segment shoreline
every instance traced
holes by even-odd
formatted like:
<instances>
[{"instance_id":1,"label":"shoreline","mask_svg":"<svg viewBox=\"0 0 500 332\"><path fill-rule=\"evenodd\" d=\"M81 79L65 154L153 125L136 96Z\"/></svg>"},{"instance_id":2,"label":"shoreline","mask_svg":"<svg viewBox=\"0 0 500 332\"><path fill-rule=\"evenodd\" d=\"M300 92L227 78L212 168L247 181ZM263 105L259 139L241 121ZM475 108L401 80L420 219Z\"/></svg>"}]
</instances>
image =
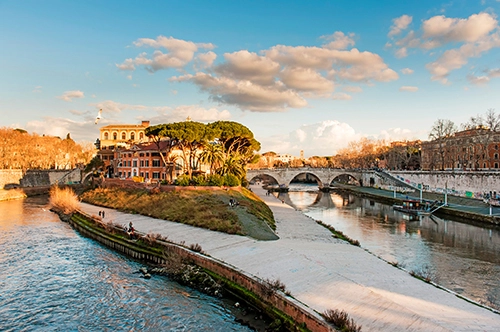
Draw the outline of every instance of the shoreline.
<instances>
[{"instance_id":1,"label":"shoreline","mask_svg":"<svg viewBox=\"0 0 500 332\"><path fill-rule=\"evenodd\" d=\"M334 238L328 230L300 212L271 196L267 196L262 188L253 185L252 189L273 211L277 224L277 233L280 239L275 241L258 241L244 237L214 232L189 226L137 215L130 215L110 209L82 204L82 209L88 213L96 215L98 210L106 210L106 219L123 224L133 221L136 229L144 233L159 233L178 243L188 241L200 245L207 254L260 279L280 280L295 298L317 312L333 309L345 310L364 331L374 330L395 331L409 330L414 331L469 331L473 330L494 331L500 329L500 315L466 301L413 277L360 248Z\"/></svg>"}]
</instances>

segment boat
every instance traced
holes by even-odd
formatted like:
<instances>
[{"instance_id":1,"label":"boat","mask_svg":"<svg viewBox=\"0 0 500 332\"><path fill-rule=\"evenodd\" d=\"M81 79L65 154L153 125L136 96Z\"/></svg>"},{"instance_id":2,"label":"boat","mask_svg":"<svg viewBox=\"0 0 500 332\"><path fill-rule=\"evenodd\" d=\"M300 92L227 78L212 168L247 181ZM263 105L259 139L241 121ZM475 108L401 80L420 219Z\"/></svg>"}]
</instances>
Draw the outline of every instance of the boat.
<instances>
[{"instance_id":1,"label":"boat","mask_svg":"<svg viewBox=\"0 0 500 332\"><path fill-rule=\"evenodd\" d=\"M402 204L394 204L393 207L394 210L398 211L412 215L421 216L431 215L431 211L432 205L427 202L421 202L418 200L410 199L406 199L402 201Z\"/></svg>"}]
</instances>

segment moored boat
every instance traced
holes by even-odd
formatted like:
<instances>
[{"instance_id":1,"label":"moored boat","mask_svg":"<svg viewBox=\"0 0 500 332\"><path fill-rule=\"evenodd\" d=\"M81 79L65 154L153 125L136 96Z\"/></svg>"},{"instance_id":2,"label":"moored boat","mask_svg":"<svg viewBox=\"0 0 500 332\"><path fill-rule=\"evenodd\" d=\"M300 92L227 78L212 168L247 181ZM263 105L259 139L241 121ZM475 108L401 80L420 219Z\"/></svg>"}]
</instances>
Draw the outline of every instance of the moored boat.
<instances>
[{"instance_id":1,"label":"moored boat","mask_svg":"<svg viewBox=\"0 0 500 332\"><path fill-rule=\"evenodd\" d=\"M402 204L394 204L393 207L394 210L413 215L430 215L431 213L431 205L427 202L421 202L418 200L408 199L404 199L406 200L403 200Z\"/></svg>"}]
</instances>

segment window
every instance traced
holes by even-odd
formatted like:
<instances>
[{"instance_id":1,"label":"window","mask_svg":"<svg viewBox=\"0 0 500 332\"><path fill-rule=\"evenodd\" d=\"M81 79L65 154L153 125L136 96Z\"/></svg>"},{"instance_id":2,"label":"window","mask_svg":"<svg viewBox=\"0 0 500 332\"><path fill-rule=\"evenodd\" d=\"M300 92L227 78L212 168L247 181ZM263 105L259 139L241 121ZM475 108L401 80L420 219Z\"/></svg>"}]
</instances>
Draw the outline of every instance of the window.
<instances>
[{"instance_id":1,"label":"window","mask_svg":"<svg viewBox=\"0 0 500 332\"><path fill-rule=\"evenodd\" d=\"M126 133L124 132L122 132L121 136L122 140L125 140L126 138Z\"/></svg>"},{"instance_id":2,"label":"window","mask_svg":"<svg viewBox=\"0 0 500 332\"><path fill-rule=\"evenodd\" d=\"M145 167L149 167L149 160L146 160L145 163Z\"/></svg>"},{"instance_id":3,"label":"window","mask_svg":"<svg viewBox=\"0 0 500 332\"><path fill-rule=\"evenodd\" d=\"M128 176L130 179L131 175L131 172L128 172Z\"/></svg>"},{"instance_id":4,"label":"window","mask_svg":"<svg viewBox=\"0 0 500 332\"><path fill-rule=\"evenodd\" d=\"M149 172L145 172L145 179L148 179L149 177Z\"/></svg>"},{"instance_id":5,"label":"window","mask_svg":"<svg viewBox=\"0 0 500 332\"><path fill-rule=\"evenodd\" d=\"M130 135L130 139L133 140L135 140L135 133L132 132Z\"/></svg>"},{"instance_id":6,"label":"window","mask_svg":"<svg viewBox=\"0 0 500 332\"><path fill-rule=\"evenodd\" d=\"M115 133L117 132L113 133L113 140L117 140L117 133Z\"/></svg>"},{"instance_id":7,"label":"window","mask_svg":"<svg viewBox=\"0 0 500 332\"><path fill-rule=\"evenodd\" d=\"M495 169L498 169L498 163L495 163L494 166Z\"/></svg>"},{"instance_id":8,"label":"window","mask_svg":"<svg viewBox=\"0 0 500 332\"><path fill-rule=\"evenodd\" d=\"M153 172L152 176L153 174L153 177L151 178L155 179L159 179L159 172Z\"/></svg>"},{"instance_id":9,"label":"window","mask_svg":"<svg viewBox=\"0 0 500 332\"><path fill-rule=\"evenodd\" d=\"M139 156L140 157L144 157L144 153L140 153Z\"/></svg>"},{"instance_id":10,"label":"window","mask_svg":"<svg viewBox=\"0 0 500 332\"><path fill-rule=\"evenodd\" d=\"M144 160L140 160L140 167L144 167Z\"/></svg>"},{"instance_id":11,"label":"window","mask_svg":"<svg viewBox=\"0 0 500 332\"><path fill-rule=\"evenodd\" d=\"M140 172L140 177L144 177L144 173L142 172Z\"/></svg>"},{"instance_id":12,"label":"window","mask_svg":"<svg viewBox=\"0 0 500 332\"><path fill-rule=\"evenodd\" d=\"M494 155L494 159L498 159L498 153L495 153Z\"/></svg>"},{"instance_id":13,"label":"window","mask_svg":"<svg viewBox=\"0 0 500 332\"><path fill-rule=\"evenodd\" d=\"M137 167L137 160L134 160L133 163L133 167Z\"/></svg>"},{"instance_id":14,"label":"window","mask_svg":"<svg viewBox=\"0 0 500 332\"><path fill-rule=\"evenodd\" d=\"M109 135L106 131L104 134L104 139L107 140L108 140Z\"/></svg>"},{"instance_id":15,"label":"window","mask_svg":"<svg viewBox=\"0 0 500 332\"><path fill-rule=\"evenodd\" d=\"M495 150L498 150L498 146L497 143L494 147Z\"/></svg>"},{"instance_id":16,"label":"window","mask_svg":"<svg viewBox=\"0 0 500 332\"><path fill-rule=\"evenodd\" d=\"M142 140L144 137L144 133L141 132L139 135L139 138Z\"/></svg>"},{"instance_id":17,"label":"window","mask_svg":"<svg viewBox=\"0 0 500 332\"><path fill-rule=\"evenodd\" d=\"M154 159L152 162L152 166L155 167L160 167L160 160L158 159Z\"/></svg>"}]
</instances>

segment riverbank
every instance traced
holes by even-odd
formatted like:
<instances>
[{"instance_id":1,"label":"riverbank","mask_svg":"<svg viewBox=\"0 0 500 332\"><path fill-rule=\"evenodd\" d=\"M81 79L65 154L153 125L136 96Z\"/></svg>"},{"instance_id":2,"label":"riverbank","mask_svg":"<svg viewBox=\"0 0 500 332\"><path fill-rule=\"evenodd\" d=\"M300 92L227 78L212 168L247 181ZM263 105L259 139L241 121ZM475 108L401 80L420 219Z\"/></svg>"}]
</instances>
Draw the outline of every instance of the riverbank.
<instances>
[{"instance_id":1,"label":"riverbank","mask_svg":"<svg viewBox=\"0 0 500 332\"><path fill-rule=\"evenodd\" d=\"M122 224L132 221L137 229L145 233L159 233L178 243L187 241L200 245L207 254L261 279L280 280L292 296L319 314L329 309L345 310L364 331L495 331L500 329L500 315L457 297L453 294L416 279L407 273L381 260L362 249L332 237L330 231L319 225L313 220L272 196L267 196L262 188L253 186L252 190L266 202L273 212L277 223L277 233L280 239L275 241L258 241L245 237L209 231L167 221L141 216L125 214L115 210L84 204L81 209L96 216L99 210L106 210L106 219Z\"/></svg>"},{"instance_id":2,"label":"riverbank","mask_svg":"<svg viewBox=\"0 0 500 332\"><path fill-rule=\"evenodd\" d=\"M457 218L464 222L477 223L481 223L491 225L500 225L500 207L492 207L480 200L476 199L448 195L446 198L448 205L441 208L435 213L438 216L451 216ZM335 186L337 190L349 192L362 197L371 198L389 204L400 203L404 199L408 198L417 200L420 199L420 192L402 194L397 192L395 196L394 192L376 188L345 185L339 184ZM434 201L434 200L445 201L445 195L441 194L422 192L422 199Z\"/></svg>"}]
</instances>

